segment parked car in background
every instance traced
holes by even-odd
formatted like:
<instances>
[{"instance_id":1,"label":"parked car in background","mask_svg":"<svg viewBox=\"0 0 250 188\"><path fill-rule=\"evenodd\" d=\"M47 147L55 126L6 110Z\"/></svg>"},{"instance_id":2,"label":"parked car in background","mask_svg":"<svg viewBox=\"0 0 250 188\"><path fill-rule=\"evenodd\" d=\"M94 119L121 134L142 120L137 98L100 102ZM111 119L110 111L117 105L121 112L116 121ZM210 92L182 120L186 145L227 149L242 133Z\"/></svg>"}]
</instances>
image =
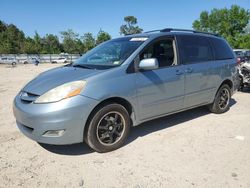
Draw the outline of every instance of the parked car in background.
<instances>
[{"instance_id":1,"label":"parked car in background","mask_svg":"<svg viewBox=\"0 0 250 188\"><path fill-rule=\"evenodd\" d=\"M54 60L52 60L52 63L67 63L67 59L64 57L59 57L58 59Z\"/></svg>"},{"instance_id":2,"label":"parked car in background","mask_svg":"<svg viewBox=\"0 0 250 188\"><path fill-rule=\"evenodd\" d=\"M40 59L39 58L31 57L33 58L28 58L20 61L21 63L26 64L39 64L40 63Z\"/></svg>"},{"instance_id":3,"label":"parked car in background","mask_svg":"<svg viewBox=\"0 0 250 188\"><path fill-rule=\"evenodd\" d=\"M15 65L17 64L17 59L12 57L1 57L0 59L0 63L4 64L8 64Z\"/></svg>"},{"instance_id":4,"label":"parked car in background","mask_svg":"<svg viewBox=\"0 0 250 188\"><path fill-rule=\"evenodd\" d=\"M128 136L131 126L135 126L147 121L167 115L206 105L211 112L219 114L228 111L230 107L230 98L238 88L239 80L236 57L228 43L221 37L214 34L195 31L166 28L162 30L127 36L110 40L97 46L73 63L44 72L28 83L17 95L14 100L13 109L17 124L21 132L30 138L40 143L55 144L60 145L78 143L85 141L90 147L99 152L106 152L114 150L122 146Z\"/></svg>"},{"instance_id":5,"label":"parked car in background","mask_svg":"<svg viewBox=\"0 0 250 188\"><path fill-rule=\"evenodd\" d=\"M240 81L240 85L239 89L241 92L244 88L245 87L249 87L250 83L250 61L245 61L247 62L243 62L238 65L239 73Z\"/></svg>"},{"instance_id":6,"label":"parked car in background","mask_svg":"<svg viewBox=\"0 0 250 188\"><path fill-rule=\"evenodd\" d=\"M234 51L238 59L238 63L240 63L250 61L250 50L248 49L236 49L232 50Z\"/></svg>"}]
</instances>

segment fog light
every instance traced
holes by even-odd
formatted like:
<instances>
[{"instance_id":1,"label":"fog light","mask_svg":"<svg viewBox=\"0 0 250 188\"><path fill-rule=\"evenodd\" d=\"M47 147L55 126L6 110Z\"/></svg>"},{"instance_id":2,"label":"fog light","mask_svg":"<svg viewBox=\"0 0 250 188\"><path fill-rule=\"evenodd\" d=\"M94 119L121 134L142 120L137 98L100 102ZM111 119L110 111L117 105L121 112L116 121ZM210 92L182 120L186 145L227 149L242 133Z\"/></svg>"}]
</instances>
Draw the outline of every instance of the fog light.
<instances>
[{"instance_id":1,"label":"fog light","mask_svg":"<svg viewBox=\"0 0 250 188\"><path fill-rule=\"evenodd\" d=\"M50 131L46 131L43 135L43 136L48 137L59 137L63 135L65 131L66 130L48 130Z\"/></svg>"}]
</instances>

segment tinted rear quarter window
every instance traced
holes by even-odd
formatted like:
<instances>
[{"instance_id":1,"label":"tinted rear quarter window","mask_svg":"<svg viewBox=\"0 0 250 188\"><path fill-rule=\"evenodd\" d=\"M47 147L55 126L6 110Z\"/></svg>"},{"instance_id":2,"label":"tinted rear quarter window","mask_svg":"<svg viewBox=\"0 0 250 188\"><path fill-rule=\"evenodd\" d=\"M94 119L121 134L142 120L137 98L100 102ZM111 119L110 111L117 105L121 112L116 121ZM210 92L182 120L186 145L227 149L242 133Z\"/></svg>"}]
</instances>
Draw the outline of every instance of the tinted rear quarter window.
<instances>
[{"instance_id":1,"label":"tinted rear quarter window","mask_svg":"<svg viewBox=\"0 0 250 188\"><path fill-rule=\"evenodd\" d=\"M199 36L187 35L184 35L180 36L180 49L183 63L185 64L189 64L194 63L208 61L213 59L213 56L211 46L207 37Z\"/></svg>"},{"instance_id":2,"label":"tinted rear quarter window","mask_svg":"<svg viewBox=\"0 0 250 188\"><path fill-rule=\"evenodd\" d=\"M230 46L228 44L224 39L214 38L212 38L210 39L212 44L215 58L217 60L233 59L234 57L234 55L232 51Z\"/></svg>"}]
</instances>

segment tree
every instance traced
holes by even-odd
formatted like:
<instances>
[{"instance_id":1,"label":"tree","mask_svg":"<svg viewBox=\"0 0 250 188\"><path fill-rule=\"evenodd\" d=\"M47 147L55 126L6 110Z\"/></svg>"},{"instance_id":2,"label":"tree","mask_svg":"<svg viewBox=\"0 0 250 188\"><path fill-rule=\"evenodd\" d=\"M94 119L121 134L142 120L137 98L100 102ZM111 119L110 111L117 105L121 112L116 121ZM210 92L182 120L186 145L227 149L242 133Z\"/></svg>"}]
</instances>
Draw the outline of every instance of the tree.
<instances>
[{"instance_id":1,"label":"tree","mask_svg":"<svg viewBox=\"0 0 250 188\"><path fill-rule=\"evenodd\" d=\"M250 34L243 34L245 35L240 35L242 36L238 37L238 41L239 43L238 48L246 49L250 49Z\"/></svg>"},{"instance_id":2,"label":"tree","mask_svg":"<svg viewBox=\"0 0 250 188\"><path fill-rule=\"evenodd\" d=\"M14 25L12 24L8 25L2 22L0 24L1 31L0 32L0 53L20 53L24 43L25 37L24 33L20 30Z\"/></svg>"},{"instance_id":3,"label":"tree","mask_svg":"<svg viewBox=\"0 0 250 188\"><path fill-rule=\"evenodd\" d=\"M60 32L62 36L63 40L63 43L62 43L64 51L68 53L82 53L79 50L79 40L78 38L79 34L74 32L73 31L72 29L68 29L67 31Z\"/></svg>"},{"instance_id":4,"label":"tree","mask_svg":"<svg viewBox=\"0 0 250 188\"><path fill-rule=\"evenodd\" d=\"M240 47L239 38L241 38L244 34L245 36L245 29L250 19L250 14L249 10L247 10L236 5L232 5L230 9L225 8L221 9L212 9L210 13L206 11L201 12L200 17L199 19L194 21L193 24L193 28L200 31L211 32L217 33L227 39L232 46L232 47L236 48Z\"/></svg>"},{"instance_id":5,"label":"tree","mask_svg":"<svg viewBox=\"0 0 250 188\"><path fill-rule=\"evenodd\" d=\"M61 45L57 36L52 34L46 34L46 36L42 38L43 49L42 49L41 53L47 54L45 53L53 54L60 53L62 49Z\"/></svg>"},{"instance_id":6,"label":"tree","mask_svg":"<svg viewBox=\"0 0 250 188\"><path fill-rule=\"evenodd\" d=\"M85 47L83 43L80 39L77 39L76 43L76 47L77 51L76 53L81 54L83 54L85 50Z\"/></svg>"},{"instance_id":7,"label":"tree","mask_svg":"<svg viewBox=\"0 0 250 188\"><path fill-rule=\"evenodd\" d=\"M33 40L31 37L27 37L25 40L22 51L24 53L30 54L34 54L37 53L36 49L34 48L35 44L34 38Z\"/></svg>"},{"instance_id":8,"label":"tree","mask_svg":"<svg viewBox=\"0 0 250 188\"><path fill-rule=\"evenodd\" d=\"M101 44L101 43L111 39L111 35L110 37L109 33L106 32L100 29L100 30L97 35L96 40L96 45Z\"/></svg>"},{"instance_id":9,"label":"tree","mask_svg":"<svg viewBox=\"0 0 250 188\"><path fill-rule=\"evenodd\" d=\"M0 20L0 32L4 32L6 30L7 26L4 22Z\"/></svg>"},{"instance_id":10,"label":"tree","mask_svg":"<svg viewBox=\"0 0 250 188\"><path fill-rule=\"evenodd\" d=\"M127 35L140 33L144 30L142 29L138 26L136 25L137 23L137 18L133 16L127 16L123 18L125 19L124 20L126 23L120 27L120 34L121 34Z\"/></svg>"},{"instance_id":11,"label":"tree","mask_svg":"<svg viewBox=\"0 0 250 188\"><path fill-rule=\"evenodd\" d=\"M34 41L33 52L37 54L40 53L41 53L43 46L43 44L41 36L35 31L34 40L33 38Z\"/></svg>"},{"instance_id":12,"label":"tree","mask_svg":"<svg viewBox=\"0 0 250 188\"><path fill-rule=\"evenodd\" d=\"M250 21L249 23L244 30L244 31L246 34L250 34Z\"/></svg>"},{"instance_id":13,"label":"tree","mask_svg":"<svg viewBox=\"0 0 250 188\"><path fill-rule=\"evenodd\" d=\"M84 52L86 52L90 50L95 47L95 39L92 34L93 33L91 33L87 32L89 33L85 33L82 38L83 38Z\"/></svg>"}]
</instances>

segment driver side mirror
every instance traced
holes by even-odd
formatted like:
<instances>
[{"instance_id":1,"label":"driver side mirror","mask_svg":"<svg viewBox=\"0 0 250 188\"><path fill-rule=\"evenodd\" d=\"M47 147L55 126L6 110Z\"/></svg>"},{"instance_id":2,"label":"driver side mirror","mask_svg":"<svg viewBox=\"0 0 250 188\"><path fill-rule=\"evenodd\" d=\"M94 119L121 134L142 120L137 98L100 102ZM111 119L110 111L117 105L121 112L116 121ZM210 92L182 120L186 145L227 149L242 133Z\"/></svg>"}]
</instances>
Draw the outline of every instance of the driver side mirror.
<instances>
[{"instance_id":1,"label":"driver side mirror","mask_svg":"<svg viewBox=\"0 0 250 188\"><path fill-rule=\"evenodd\" d=\"M149 59L144 59L140 61L139 65L139 69L146 70L154 70L159 68L159 64L157 59L155 58L147 58Z\"/></svg>"}]
</instances>

